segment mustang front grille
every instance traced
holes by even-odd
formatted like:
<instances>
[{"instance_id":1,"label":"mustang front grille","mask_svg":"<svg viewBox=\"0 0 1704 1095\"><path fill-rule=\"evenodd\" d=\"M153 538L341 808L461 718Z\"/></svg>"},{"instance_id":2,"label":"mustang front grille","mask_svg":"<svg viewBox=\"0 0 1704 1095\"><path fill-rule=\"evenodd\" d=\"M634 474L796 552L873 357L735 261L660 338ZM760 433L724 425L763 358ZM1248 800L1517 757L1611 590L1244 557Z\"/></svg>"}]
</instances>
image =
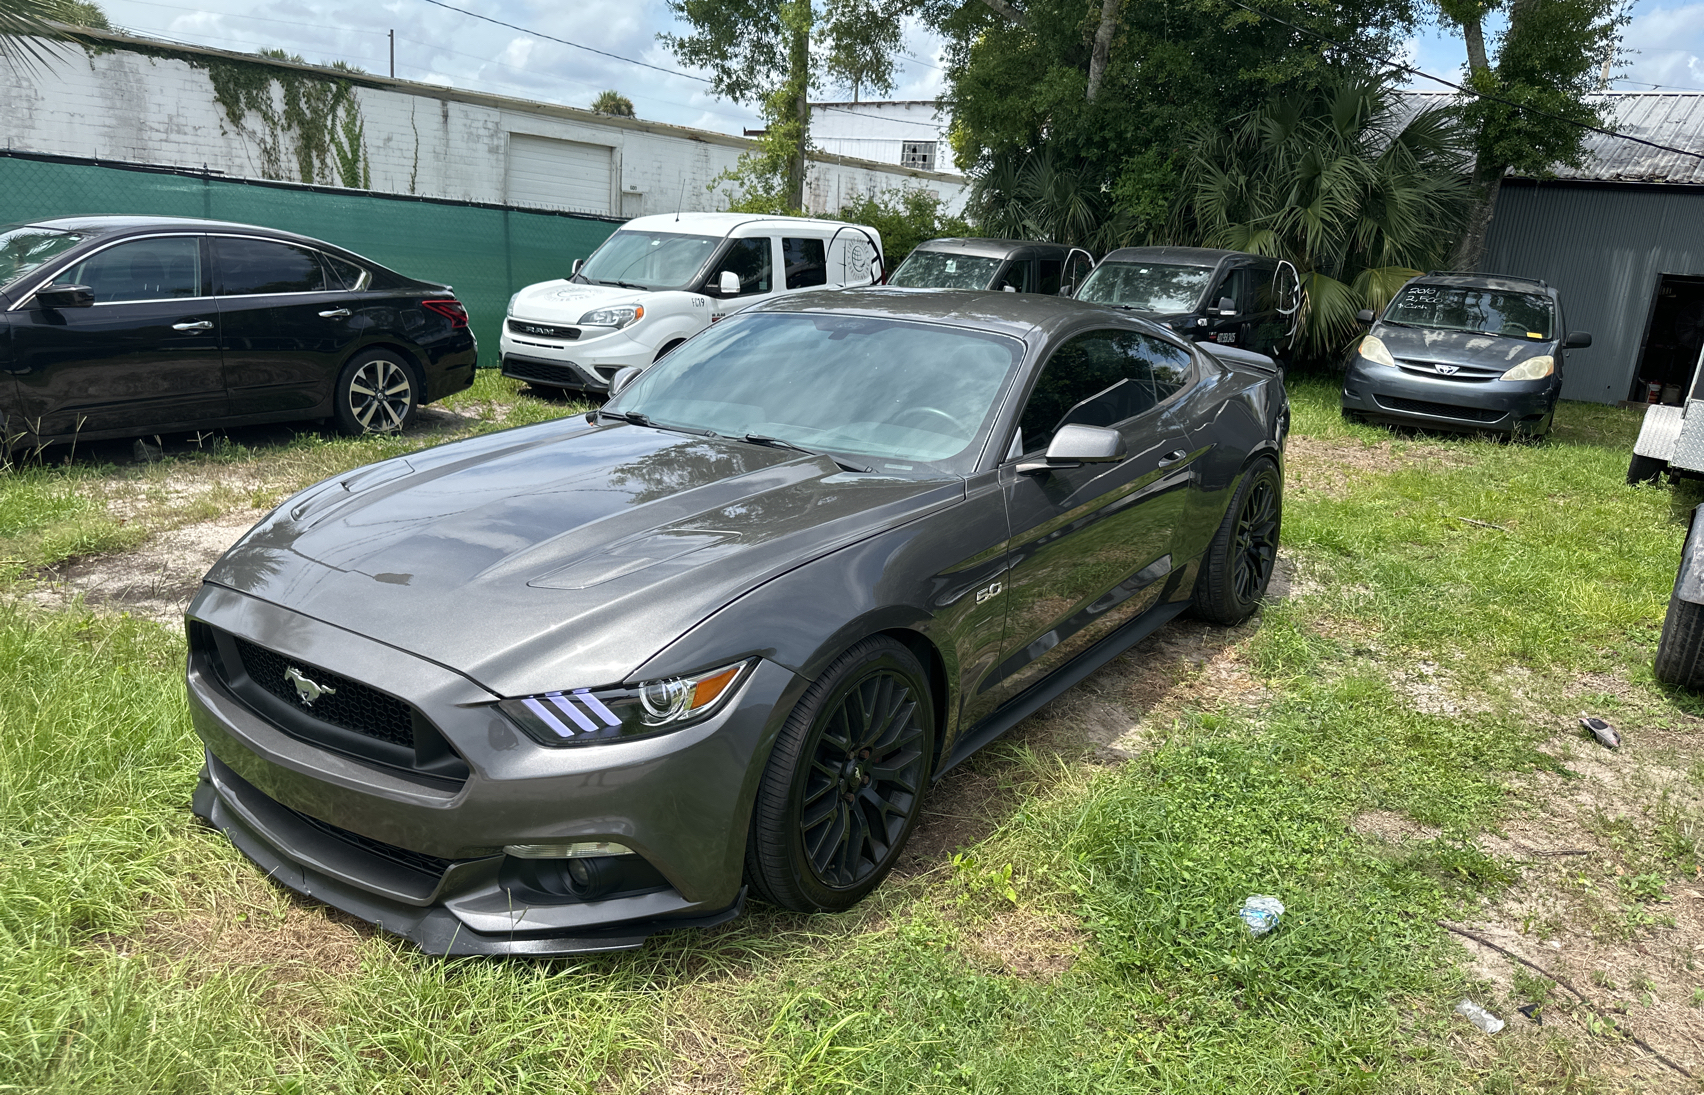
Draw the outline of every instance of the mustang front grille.
<instances>
[{"instance_id":1,"label":"mustang front grille","mask_svg":"<svg viewBox=\"0 0 1704 1095\"><path fill-rule=\"evenodd\" d=\"M271 694L294 705L302 704L302 689L287 676L293 668L299 677L306 676L320 693L313 701L308 711L317 719L366 736L412 749L415 744L413 713L408 704L360 683L304 663L297 663L277 653L237 637L235 642L245 670L252 681Z\"/></svg>"},{"instance_id":2,"label":"mustang front grille","mask_svg":"<svg viewBox=\"0 0 1704 1095\"><path fill-rule=\"evenodd\" d=\"M1507 412L1499 410L1460 406L1376 394L1376 399L1379 404L1389 410L1484 423L1494 422L1506 417Z\"/></svg>"}]
</instances>

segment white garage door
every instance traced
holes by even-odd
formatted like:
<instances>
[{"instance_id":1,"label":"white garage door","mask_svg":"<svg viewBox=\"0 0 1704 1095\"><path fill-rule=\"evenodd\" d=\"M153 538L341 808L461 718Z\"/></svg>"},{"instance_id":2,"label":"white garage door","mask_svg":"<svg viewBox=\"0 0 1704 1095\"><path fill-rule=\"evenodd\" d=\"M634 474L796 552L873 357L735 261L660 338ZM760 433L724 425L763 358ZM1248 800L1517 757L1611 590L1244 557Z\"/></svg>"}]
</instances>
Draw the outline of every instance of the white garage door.
<instances>
[{"instance_id":1,"label":"white garage door","mask_svg":"<svg viewBox=\"0 0 1704 1095\"><path fill-rule=\"evenodd\" d=\"M606 214L610 213L612 155L609 147L511 133L508 152L507 175L507 198L509 203Z\"/></svg>"}]
</instances>

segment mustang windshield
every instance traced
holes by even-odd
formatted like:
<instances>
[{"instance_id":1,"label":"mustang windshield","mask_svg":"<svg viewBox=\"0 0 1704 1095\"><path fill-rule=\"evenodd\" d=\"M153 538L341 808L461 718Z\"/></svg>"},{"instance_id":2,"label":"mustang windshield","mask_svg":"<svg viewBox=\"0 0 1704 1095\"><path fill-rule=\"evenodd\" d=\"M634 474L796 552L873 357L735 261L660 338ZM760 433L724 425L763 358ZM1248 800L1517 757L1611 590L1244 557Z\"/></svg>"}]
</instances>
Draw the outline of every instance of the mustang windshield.
<instances>
[{"instance_id":1,"label":"mustang windshield","mask_svg":"<svg viewBox=\"0 0 1704 1095\"><path fill-rule=\"evenodd\" d=\"M888 284L901 287L964 289L986 289L1003 260L996 258L938 251L914 250L888 280Z\"/></svg>"},{"instance_id":2,"label":"mustang windshield","mask_svg":"<svg viewBox=\"0 0 1704 1095\"><path fill-rule=\"evenodd\" d=\"M1548 339L1552 337L1553 307L1548 297L1537 294L1469 287L1429 285L1412 285L1400 292L1384 315L1386 321L1417 327L1469 332L1529 339Z\"/></svg>"},{"instance_id":3,"label":"mustang windshield","mask_svg":"<svg viewBox=\"0 0 1704 1095\"><path fill-rule=\"evenodd\" d=\"M86 238L83 234L27 225L7 225L0 228L0 289L5 287Z\"/></svg>"},{"instance_id":4,"label":"mustang windshield","mask_svg":"<svg viewBox=\"0 0 1704 1095\"><path fill-rule=\"evenodd\" d=\"M584 280L613 284L625 283L651 290L679 288L692 281L721 240L717 237L653 232L617 231L585 262L578 276Z\"/></svg>"},{"instance_id":5,"label":"mustang windshield","mask_svg":"<svg viewBox=\"0 0 1704 1095\"><path fill-rule=\"evenodd\" d=\"M1122 305L1139 312L1160 315L1192 311L1205 290L1213 269L1208 267L1128 262L1103 262L1093 270L1076 295L1079 300Z\"/></svg>"},{"instance_id":6,"label":"mustang windshield","mask_svg":"<svg viewBox=\"0 0 1704 1095\"><path fill-rule=\"evenodd\" d=\"M730 317L655 363L605 408L614 414L641 414L660 425L708 431L738 440L752 435L818 451L941 464L962 473L975 458L1002 389L1025 351L1019 340L937 324L832 314L757 313Z\"/></svg>"}]
</instances>

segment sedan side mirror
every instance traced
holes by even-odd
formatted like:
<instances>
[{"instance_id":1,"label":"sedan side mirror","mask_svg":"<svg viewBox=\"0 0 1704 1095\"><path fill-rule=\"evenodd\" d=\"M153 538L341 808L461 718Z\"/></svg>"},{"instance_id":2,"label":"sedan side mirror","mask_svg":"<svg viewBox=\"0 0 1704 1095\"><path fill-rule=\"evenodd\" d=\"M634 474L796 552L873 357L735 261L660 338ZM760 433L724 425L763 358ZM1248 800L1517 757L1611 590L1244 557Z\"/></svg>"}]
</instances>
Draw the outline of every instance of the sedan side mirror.
<instances>
[{"instance_id":1,"label":"sedan side mirror","mask_svg":"<svg viewBox=\"0 0 1704 1095\"><path fill-rule=\"evenodd\" d=\"M94 293L91 287L84 285L70 284L45 286L35 293L36 302L43 308L55 309L91 307L95 302Z\"/></svg>"},{"instance_id":2,"label":"sedan side mirror","mask_svg":"<svg viewBox=\"0 0 1704 1095\"><path fill-rule=\"evenodd\" d=\"M1370 309L1362 309L1357 313L1356 318L1357 322L1364 324L1371 324L1375 318L1375 313Z\"/></svg>"},{"instance_id":3,"label":"sedan side mirror","mask_svg":"<svg viewBox=\"0 0 1704 1095\"><path fill-rule=\"evenodd\" d=\"M610 381L608 392L609 399L618 395L635 380L639 377L643 370L636 366L626 366L616 372Z\"/></svg>"},{"instance_id":4,"label":"sedan side mirror","mask_svg":"<svg viewBox=\"0 0 1704 1095\"><path fill-rule=\"evenodd\" d=\"M1087 463L1110 463L1125 459L1126 449L1123 436L1115 429L1076 423L1061 426L1051 441L1043 460L1020 462L1015 470L1020 474L1039 474L1058 469L1077 467Z\"/></svg>"},{"instance_id":5,"label":"sedan side mirror","mask_svg":"<svg viewBox=\"0 0 1704 1095\"><path fill-rule=\"evenodd\" d=\"M718 276L718 288L721 294L727 296L738 296L741 291L741 282L738 274L732 271L724 270Z\"/></svg>"},{"instance_id":6,"label":"sedan side mirror","mask_svg":"<svg viewBox=\"0 0 1704 1095\"><path fill-rule=\"evenodd\" d=\"M1586 348L1592 346L1592 337L1590 333L1581 331L1575 331L1568 334L1564 343L1564 348Z\"/></svg>"},{"instance_id":7,"label":"sedan side mirror","mask_svg":"<svg viewBox=\"0 0 1704 1095\"><path fill-rule=\"evenodd\" d=\"M570 277L579 275L584 265L584 259L576 259L572 261Z\"/></svg>"}]
</instances>

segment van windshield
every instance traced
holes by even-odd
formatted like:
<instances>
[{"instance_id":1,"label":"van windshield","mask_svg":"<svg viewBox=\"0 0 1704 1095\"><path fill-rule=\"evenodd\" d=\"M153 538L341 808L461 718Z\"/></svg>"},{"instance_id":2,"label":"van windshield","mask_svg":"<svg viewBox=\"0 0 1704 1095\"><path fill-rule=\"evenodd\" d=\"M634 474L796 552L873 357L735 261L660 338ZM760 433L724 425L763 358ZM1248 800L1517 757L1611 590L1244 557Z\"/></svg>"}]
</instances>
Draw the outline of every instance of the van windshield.
<instances>
[{"instance_id":1,"label":"van windshield","mask_svg":"<svg viewBox=\"0 0 1704 1095\"><path fill-rule=\"evenodd\" d=\"M0 289L24 276L86 238L86 234L28 225L0 225Z\"/></svg>"},{"instance_id":2,"label":"van windshield","mask_svg":"<svg viewBox=\"0 0 1704 1095\"><path fill-rule=\"evenodd\" d=\"M1553 308L1550 298L1538 294L1482 288L1434 285L1411 285L1399 293L1383 316L1385 321L1409 326L1478 333L1535 340L1552 338Z\"/></svg>"},{"instance_id":3,"label":"van windshield","mask_svg":"<svg viewBox=\"0 0 1704 1095\"><path fill-rule=\"evenodd\" d=\"M986 289L1003 260L999 258L969 255L940 251L914 250L888 280L888 284L901 287L960 289Z\"/></svg>"},{"instance_id":4,"label":"van windshield","mask_svg":"<svg viewBox=\"0 0 1704 1095\"><path fill-rule=\"evenodd\" d=\"M682 289L693 281L721 241L721 237L622 230L611 235L585 263L577 276L585 281L653 290Z\"/></svg>"},{"instance_id":5,"label":"van windshield","mask_svg":"<svg viewBox=\"0 0 1704 1095\"><path fill-rule=\"evenodd\" d=\"M1077 295L1078 300L1122 305L1139 312L1157 315L1191 312L1195 309L1213 272L1211 267L1149 263L1104 261L1090 273Z\"/></svg>"}]
</instances>

